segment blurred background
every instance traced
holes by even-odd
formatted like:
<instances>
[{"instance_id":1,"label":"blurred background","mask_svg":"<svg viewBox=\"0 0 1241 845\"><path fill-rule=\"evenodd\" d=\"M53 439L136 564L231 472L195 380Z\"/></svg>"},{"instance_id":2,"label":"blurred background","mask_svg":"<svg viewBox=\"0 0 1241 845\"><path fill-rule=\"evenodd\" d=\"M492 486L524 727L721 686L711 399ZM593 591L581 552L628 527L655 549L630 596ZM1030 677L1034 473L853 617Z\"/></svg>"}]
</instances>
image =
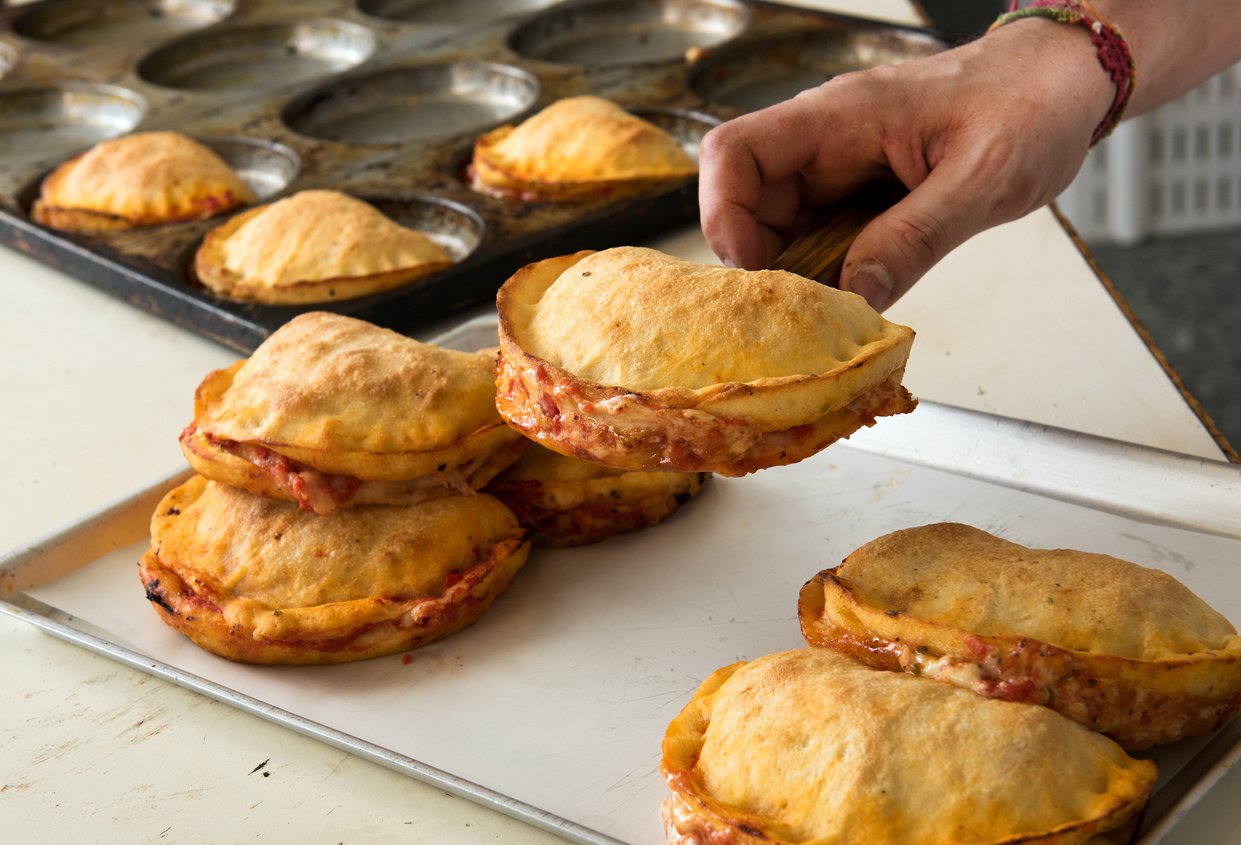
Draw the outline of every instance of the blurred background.
<instances>
[{"instance_id":1,"label":"blurred background","mask_svg":"<svg viewBox=\"0 0 1241 845\"><path fill-rule=\"evenodd\" d=\"M1056 203L1085 243L1088 251L1136 322L1233 447L1241 451L1241 65L1224 72L1173 103L1124 124L1093 151L1073 185ZM992 0L921 0L921 5L936 27L958 40L978 37L1009 4Z\"/></svg>"}]
</instances>

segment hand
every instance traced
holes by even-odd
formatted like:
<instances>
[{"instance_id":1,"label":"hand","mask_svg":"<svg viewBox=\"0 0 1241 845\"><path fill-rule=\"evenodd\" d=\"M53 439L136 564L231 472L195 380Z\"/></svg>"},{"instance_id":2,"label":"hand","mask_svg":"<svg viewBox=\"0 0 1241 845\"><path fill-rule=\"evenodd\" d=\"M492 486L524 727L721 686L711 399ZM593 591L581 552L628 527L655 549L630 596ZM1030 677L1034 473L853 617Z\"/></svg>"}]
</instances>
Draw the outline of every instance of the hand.
<instances>
[{"instance_id":1,"label":"hand","mask_svg":"<svg viewBox=\"0 0 1241 845\"><path fill-rule=\"evenodd\" d=\"M1069 184L1083 162L1093 130L1109 109L1114 91L1084 30L1044 20L1017 21L969 44L926 59L839 76L788 101L725 123L706 135L700 153L700 199L704 236L726 264L756 270L770 265L799 230L811 208L843 198L871 180L896 178L911 192L864 229L846 255L839 287L862 294L878 310L894 302L949 251L983 229L1017 218L1051 201Z\"/></svg>"}]
</instances>

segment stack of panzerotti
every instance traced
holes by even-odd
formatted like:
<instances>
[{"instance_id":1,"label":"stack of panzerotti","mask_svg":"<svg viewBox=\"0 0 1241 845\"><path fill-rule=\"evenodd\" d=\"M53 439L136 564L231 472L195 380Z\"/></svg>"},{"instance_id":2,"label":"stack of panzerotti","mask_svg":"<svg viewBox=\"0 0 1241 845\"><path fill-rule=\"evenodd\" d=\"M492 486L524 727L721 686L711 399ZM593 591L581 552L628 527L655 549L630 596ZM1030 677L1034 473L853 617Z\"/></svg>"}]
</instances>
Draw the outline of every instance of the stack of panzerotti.
<instances>
[{"instance_id":1,"label":"stack of panzerotti","mask_svg":"<svg viewBox=\"0 0 1241 845\"><path fill-rule=\"evenodd\" d=\"M459 630L479 618L525 562L531 545L579 545L657 523L702 489L706 474L621 472L553 457L520 460L530 442L503 422L495 406L496 351L463 352L425 344L366 322L329 313L310 313L289 321L246 359L208 375L196 391L194 419L181 435L182 450L198 475L166 496L151 520L152 545L139 567L147 595L160 617L202 647L227 658L252 663L329 663L356 660L410 649ZM494 487L503 501L481 491L502 472Z\"/></svg>"},{"instance_id":2,"label":"stack of panzerotti","mask_svg":"<svg viewBox=\"0 0 1241 845\"><path fill-rule=\"evenodd\" d=\"M249 359L208 375L197 391L194 420L181 436L183 451L199 475L167 495L152 518L152 546L139 567L149 600L163 619L203 648L230 659L258 663L327 663L348 661L406 650L454 632L478 619L526 560L530 543L508 507L474 491L518 458L523 442L494 412L493 356L436 348L354 319L314 312L294 319L275 333Z\"/></svg>"},{"instance_id":3,"label":"stack of panzerotti","mask_svg":"<svg viewBox=\"0 0 1241 845\"><path fill-rule=\"evenodd\" d=\"M1125 843L1131 840L1158 774L1154 763L1124 752L1211 731L1241 709L1241 639L1228 621L1169 575L1101 554L1027 548L965 525L936 524L894 532L859 548L833 571L823 571L802 588L798 608L808 647L722 668L708 678L666 732L661 767L672 791L663 808L670 843L901 843L905 845L1032 843Z\"/></svg>"}]
</instances>

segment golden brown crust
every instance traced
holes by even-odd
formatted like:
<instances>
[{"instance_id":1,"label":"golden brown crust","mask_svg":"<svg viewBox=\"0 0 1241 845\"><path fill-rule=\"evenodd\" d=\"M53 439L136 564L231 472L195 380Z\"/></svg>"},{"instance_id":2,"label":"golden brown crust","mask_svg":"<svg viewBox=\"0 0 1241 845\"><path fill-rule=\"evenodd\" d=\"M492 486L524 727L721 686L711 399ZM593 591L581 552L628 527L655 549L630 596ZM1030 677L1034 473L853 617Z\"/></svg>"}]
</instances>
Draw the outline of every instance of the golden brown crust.
<instances>
[{"instance_id":1,"label":"golden brown crust","mask_svg":"<svg viewBox=\"0 0 1241 845\"><path fill-rule=\"evenodd\" d=\"M471 179L474 190L523 201L573 201L644 190L659 184L689 179L698 172L694 161L669 134L600 97L580 96L558 100L516 127L507 124L484 135L476 141L471 166Z\"/></svg>"},{"instance_id":2,"label":"golden brown crust","mask_svg":"<svg viewBox=\"0 0 1241 845\"><path fill-rule=\"evenodd\" d=\"M160 221L138 224L122 216L95 212L49 206L41 199L37 199L32 206L31 216L34 221L50 228L62 231L89 234L129 230L149 225L159 225L165 222L184 222L179 220L173 221Z\"/></svg>"},{"instance_id":3,"label":"golden brown crust","mask_svg":"<svg viewBox=\"0 0 1241 845\"><path fill-rule=\"evenodd\" d=\"M423 233L398 225L365 202L336 191L308 190L239 214L207 234L194 259L194 276L209 288L228 298L274 304L309 304L354 298L397 288L448 268L454 262L446 250Z\"/></svg>"},{"instance_id":4,"label":"golden brown crust","mask_svg":"<svg viewBox=\"0 0 1241 845\"><path fill-rule=\"evenodd\" d=\"M38 222L59 230L85 232L111 231L204 219L254 201L252 191L222 159L206 146L177 132L139 132L102 142L84 153L58 166L42 183L40 196L32 208L32 217Z\"/></svg>"},{"instance_id":5,"label":"golden brown crust","mask_svg":"<svg viewBox=\"0 0 1241 845\"><path fill-rule=\"evenodd\" d=\"M306 469L365 482L400 482L448 473L454 478L449 487L482 485L519 456L522 437L503 423L495 407L493 355L461 352L429 345L355 319L317 311L292 319L264 342L250 358L209 374L196 391L194 421L182 436L183 451L196 469L209 477L268 495L279 474Z\"/></svg>"},{"instance_id":6,"label":"golden brown crust","mask_svg":"<svg viewBox=\"0 0 1241 845\"><path fill-rule=\"evenodd\" d=\"M529 546L511 513L493 498L481 495L448 497L414 506L357 507L315 517L292 506L196 477L167 494L152 518L152 547L140 563L140 575L152 605L163 620L209 651L241 662L311 664L353 661L409 649L455 632L478 619L526 560Z\"/></svg>"},{"instance_id":7,"label":"golden brown crust","mask_svg":"<svg viewBox=\"0 0 1241 845\"><path fill-rule=\"evenodd\" d=\"M1241 707L1241 641L1230 623L1167 574L1103 555L1066 550L1029 549L964 525L938 524L891 533L853 552L835 572L824 571L804 586L798 603L803 632L809 644L840 650L876 668L914 673L957 684L985 696L1045 705L1110 736L1126 748L1136 749L1214 730Z\"/></svg>"},{"instance_id":8,"label":"golden brown crust","mask_svg":"<svg viewBox=\"0 0 1241 845\"><path fill-rule=\"evenodd\" d=\"M521 458L487 486L485 491L505 503L529 531L534 545L552 547L579 546L598 542L616 534L633 531L658 524L700 492L710 476L706 473L628 472L562 456L533 444Z\"/></svg>"},{"instance_id":9,"label":"golden brown crust","mask_svg":"<svg viewBox=\"0 0 1241 845\"><path fill-rule=\"evenodd\" d=\"M670 842L844 845L853 842L899 842L903 845L1033 843L1045 845L1125 840L1157 779L1154 763L1131 759L1114 743L1044 709L988 700L950 686L871 669L833 652L804 648L726 667L711 675L667 729L661 767L674 796L665 806Z\"/></svg>"},{"instance_id":10,"label":"golden brown crust","mask_svg":"<svg viewBox=\"0 0 1241 845\"><path fill-rule=\"evenodd\" d=\"M526 266L505 283L498 294L501 352L497 405L507 421L533 439L561 453L627 469L709 471L735 475L802 459L884 415L908 412L917 404L899 384L914 334L910 329L887 322L859 298L777 270L749 273L683 261L651 250L625 247L597 253L583 252Z\"/></svg>"}]
</instances>

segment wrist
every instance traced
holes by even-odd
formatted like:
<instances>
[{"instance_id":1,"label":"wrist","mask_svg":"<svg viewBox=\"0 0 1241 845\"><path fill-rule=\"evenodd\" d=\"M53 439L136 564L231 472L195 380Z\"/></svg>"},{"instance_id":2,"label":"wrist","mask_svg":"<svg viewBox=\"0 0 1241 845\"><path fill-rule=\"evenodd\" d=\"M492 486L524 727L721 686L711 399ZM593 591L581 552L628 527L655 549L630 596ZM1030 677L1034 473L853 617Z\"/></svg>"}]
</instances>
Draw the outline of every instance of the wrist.
<instances>
[{"instance_id":1,"label":"wrist","mask_svg":"<svg viewBox=\"0 0 1241 845\"><path fill-rule=\"evenodd\" d=\"M992 26L988 38L1002 37L1005 33L1021 32L1027 41L1036 41L1036 63L1058 89L1059 105L1078 109L1078 113L1097 117L1089 141L1091 147L1112 131L1123 116L1134 89L1135 69L1128 44L1118 30L1098 13L1090 3L1067 0L1063 4L1052 0L1034 0L1019 10L1002 15Z\"/></svg>"}]
</instances>

